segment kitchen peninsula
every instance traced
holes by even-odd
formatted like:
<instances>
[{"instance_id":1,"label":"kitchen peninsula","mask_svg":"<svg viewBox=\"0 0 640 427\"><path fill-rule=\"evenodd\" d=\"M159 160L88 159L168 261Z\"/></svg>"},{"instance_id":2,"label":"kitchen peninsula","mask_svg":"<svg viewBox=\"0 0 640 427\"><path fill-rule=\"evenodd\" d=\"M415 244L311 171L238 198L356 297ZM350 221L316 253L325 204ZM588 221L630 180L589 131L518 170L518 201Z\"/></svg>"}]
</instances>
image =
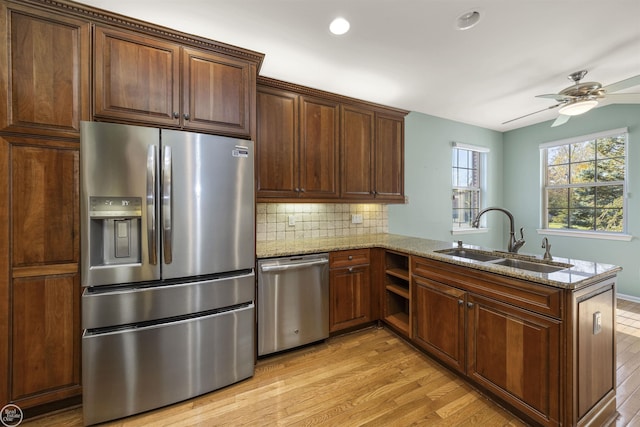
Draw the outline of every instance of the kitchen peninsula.
<instances>
[{"instance_id":1,"label":"kitchen peninsula","mask_svg":"<svg viewBox=\"0 0 640 427\"><path fill-rule=\"evenodd\" d=\"M462 249L468 253L484 255L490 262L466 258L455 243L389 234L368 235L284 241L257 241L257 258L263 258L320 252L343 253L359 250L370 250L370 283L359 283L358 293L368 292L371 305L366 325L379 319L404 338L530 422L540 425L605 425L616 418L615 345L615 278L620 266L556 257L549 263L538 257L513 254L466 245ZM548 266L548 273L511 267L519 263Z\"/></svg>"}]
</instances>

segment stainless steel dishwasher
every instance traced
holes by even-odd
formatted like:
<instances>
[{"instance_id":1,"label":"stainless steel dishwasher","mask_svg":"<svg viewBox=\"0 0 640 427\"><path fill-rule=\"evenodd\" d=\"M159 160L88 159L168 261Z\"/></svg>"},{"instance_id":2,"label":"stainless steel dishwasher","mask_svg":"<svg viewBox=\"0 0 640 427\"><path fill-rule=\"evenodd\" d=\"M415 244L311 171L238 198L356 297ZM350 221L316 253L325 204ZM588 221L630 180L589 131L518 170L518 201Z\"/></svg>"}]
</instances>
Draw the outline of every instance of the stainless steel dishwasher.
<instances>
[{"instance_id":1,"label":"stainless steel dishwasher","mask_svg":"<svg viewBox=\"0 0 640 427\"><path fill-rule=\"evenodd\" d=\"M288 349L327 338L329 334L329 282L328 253L258 260L258 355L260 356Z\"/></svg>"}]
</instances>

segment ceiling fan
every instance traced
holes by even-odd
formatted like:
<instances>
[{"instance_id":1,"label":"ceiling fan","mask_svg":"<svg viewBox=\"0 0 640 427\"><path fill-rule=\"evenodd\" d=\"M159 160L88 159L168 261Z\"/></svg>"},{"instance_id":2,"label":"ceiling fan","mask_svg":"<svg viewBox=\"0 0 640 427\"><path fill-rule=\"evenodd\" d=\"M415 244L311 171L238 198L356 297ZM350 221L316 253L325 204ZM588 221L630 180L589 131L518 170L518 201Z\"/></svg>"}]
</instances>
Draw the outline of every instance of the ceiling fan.
<instances>
[{"instance_id":1,"label":"ceiling fan","mask_svg":"<svg viewBox=\"0 0 640 427\"><path fill-rule=\"evenodd\" d=\"M581 81L587 73L587 69L568 74L567 78L575 83L556 94L546 94L535 96L539 98L546 98L555 99L558 103L547 108L512 119L501 124L504 124L548 110L558 108L559 115L552 125L552 127L560 126L568 121L571 116L579 115L585 113L598 105L599 100L605 99L611 103L640 103L640 94L636 93L614 93L640 84L640 75L634 76L612 84L604 86L597 82L587 82L581 83Z\"/></svg>"}]
</instances>

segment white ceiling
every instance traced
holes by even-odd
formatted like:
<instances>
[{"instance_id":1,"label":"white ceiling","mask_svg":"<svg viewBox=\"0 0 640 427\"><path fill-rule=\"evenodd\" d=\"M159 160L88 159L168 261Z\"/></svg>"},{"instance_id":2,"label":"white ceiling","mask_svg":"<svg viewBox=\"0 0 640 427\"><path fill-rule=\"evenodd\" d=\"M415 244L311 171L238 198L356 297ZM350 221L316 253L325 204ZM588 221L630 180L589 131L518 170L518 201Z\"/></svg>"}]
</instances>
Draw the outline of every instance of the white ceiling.
<instances>
[{"instance_id":1,"label":"white ceiling","mask_svg":"<svg viewBox=\"0 0 640 427\"><path fill-rule=\"evenodd\" d=\"M553 100L534 98L539 94L556 93L572 83L565 78L569 73L583 69L590 70L584 81L597 81L605 85L640 74L640 0L179 0L81 0L86 4L193 34L264 53L261 75L383 104L501 131L555 119L558 110L547 111L505 125L501 122L555 105ZM477 26L465 31L456 30L455 21L461 14L473 10L480 11L481 19ZM328 32L329 21L340 15L351 21L351 31L341 37ZM625 91L640 93L640 86Z\"/></svg>"}]
</instances>

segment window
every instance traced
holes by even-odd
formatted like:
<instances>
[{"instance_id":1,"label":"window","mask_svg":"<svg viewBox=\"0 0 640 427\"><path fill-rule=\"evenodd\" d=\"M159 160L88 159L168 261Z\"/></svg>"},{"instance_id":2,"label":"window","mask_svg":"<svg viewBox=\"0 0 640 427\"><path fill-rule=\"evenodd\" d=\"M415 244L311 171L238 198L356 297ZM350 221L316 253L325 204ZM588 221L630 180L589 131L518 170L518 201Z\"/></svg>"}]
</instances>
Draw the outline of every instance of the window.
<instances>
[{"instance_id":1,"label":"window","mask_svg":"<svg viewBox=\"0 0 640 427\"><path fill-rule=\"evenodd\" d=\"M541 145L544 183L543 200L543 228L590 232L626 233L626 160L628 132L627 128Z\"/></svg>"},{"instance_id":2,"label":"window","mask_svg":"<svg viewBox=\"0 0 640 427\"><path fill-rule=\"evenodd\" d=\"M478 213L481 206L482 184L482 166L484 154L488 152L486 148L457 143L453 143L452 166L452 206L453 230L468 229L472 228L471 223Z\"/></svg>"}]
</instances>

